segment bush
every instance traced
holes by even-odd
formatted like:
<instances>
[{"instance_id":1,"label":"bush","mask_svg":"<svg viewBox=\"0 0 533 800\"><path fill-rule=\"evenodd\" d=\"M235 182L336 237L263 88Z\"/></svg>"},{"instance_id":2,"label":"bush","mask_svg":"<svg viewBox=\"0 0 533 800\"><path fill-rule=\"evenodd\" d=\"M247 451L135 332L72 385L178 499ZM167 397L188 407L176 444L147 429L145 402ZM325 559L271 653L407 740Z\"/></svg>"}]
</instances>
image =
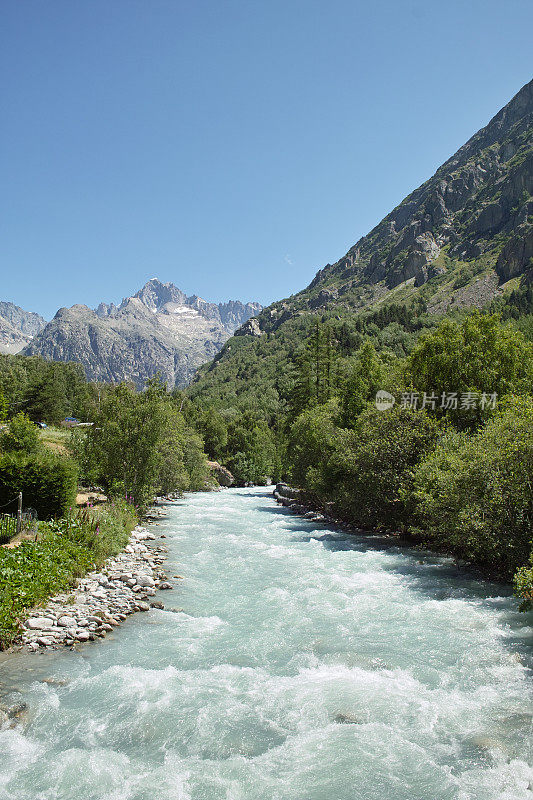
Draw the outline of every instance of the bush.
<instances>
[{"instance_id":1,"label":"bush","mask_svg":"<svg viewBox=\"0 0 533 800\"><path fill-rule=\"evenodd\" d=\"M438 407L443 393L457 392L460 400L463 392L473 392L490 396L495 392L499 401L507 394L527 392L531 390L533 350L522 334L511 325L502 325L497 317L476 312L469 315L461 324L448 320L443 321L437 331L423 337L410 356L406 372L406 380L416 389L429 395L436 394ZM447 415L459 426L465 428L478 426L489 415L480 408L461 408L459 402L459 408L448 411Z\"/></svg>"},{"instance_id":2,"label":"bush","mask_svg":"<svg viewBox=\"0 0 533 800\"><path fill-rule=\"evenodd\" d=\"M514 577L514 587L515 593L521 600L520 611L527 611L533 608L533 551L529 560L529 564L518 569Z\"/></svg>"},{"instance_id":3,"label":"bush","mask_svg":"<svg viewBox=\"0 0 533 800\"><path fill-rule=\"evenodd\" d=\"M429 540L477 563L485 565L505 578L511 578L516 569L526 563L531 550L533 530L533 495L531 481L533 470L533 400L529 398L512 398L476 435L468 437L450 433L445 436L434 451L417 468L414 480L413 496L417 529L425 534Z\"/></svg>"},{"instance_id":4,"label":"bush","mask_svg":"<svg viewBox=\"0 0 533 800\"><path fill-rule=\"evenodd\" d=\"M360 416L353 432L347 431L337 438L335 449L324 471L324 488L334 503L334 507L341 516L365 525L381 525L390 528L406 525L410 510L408 500L412 484L414 470L419 462L434 445L438 434L438 424L423 412L397 407L389 411L382 412L370 407Z\"/></svg>"},{"instance_id":5,"label":"bush","mask_svg":"<svg viewBox=\"0 0 533 800\"><path fill-rule=\"evenodd\" d=\"M7 452L16 452L35 453L41 448L41 444L37 426L23 413L19 413L10 420L7 428L0 436L0 451Z\"/></svg>"},{"instance_id":6,"label":"bush","mask_svg":"<svg viewBox=\"0 0 533 800\"><path fill-rule=\"evenodd\" d=\"M24 507L34 507L40 520L63 515L75 502L77 483L77 472L73 461L52 455L42 454L37 457L24 454L7 454L0 457L0 505L7 503L15 498L22 491Z\"/></svg>"},{"instance_id":7,"label":"bush","mask_svg":"<svg viewBox=\"0 0 533 800\"><path fill-rule=\"evenodd\" d=\"M86 438L75 449L85 476L98 478L111 493L119 492L123 496L134 497L137 504L141 507L149 503L156 492L179 492L196 487L201 483L200 472L205 479L207 473L206 460L202 450L202 441L186 424L182 414L174 408L164 386L155 379L149 382L144 392L137 392L130 386L122 384L108 390L97 418L97 424L88 430Z\"/></svg>"},{"instance_id":8,"label":"bush","mask_svg":"<svg viewBox=\"0 0 533 800\"><path fill-rule=\"evenodd\" d=\"M322 405L313 407L306 410L297 417L291 428L288 453L291 465L291 479L298 487L312 491L321 491L315 481L310 485L311 474L316 478L316 471L325 465L333 449L338 429L336 425L339 415L338 401L334 400Z\"/></svg>"}]
</instances>

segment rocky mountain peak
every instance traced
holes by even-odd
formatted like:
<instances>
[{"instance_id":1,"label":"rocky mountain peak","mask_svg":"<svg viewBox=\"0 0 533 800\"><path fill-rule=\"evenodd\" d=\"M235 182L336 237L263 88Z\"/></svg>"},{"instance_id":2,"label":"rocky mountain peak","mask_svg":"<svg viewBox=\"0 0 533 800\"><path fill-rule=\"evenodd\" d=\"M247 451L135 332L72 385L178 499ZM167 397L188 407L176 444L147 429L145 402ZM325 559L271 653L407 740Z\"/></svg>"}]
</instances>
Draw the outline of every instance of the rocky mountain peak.
<instances>
[{"instance_id":1,"label":"rocky mountain peak","mask_svg":"<svg viewBox=\"0 0 533 800\"><path fill-rule=\"evenodd\" d=\"M133 296L138 298L142 303L153 311L159 311L162 306L169 302L173 302L179 304L187 304L187 296L178 288L172 283L163 283L156 278L152 278Z\"/></svg>"},{"instance_id":2,"label":"rocky mountain peak","mask_svg":"<svg viewBox=\"0 0 533 800\"><path fill-rule=\"evenodd\" d=\"M59 309L54 318L24 350L27 355L39 354L50 360L77 361L83 365L88 378L113 382L125 380L142 387L147 379L159 372L170 386L182 386L189 382L198 366L214 357L237 328L262 309L261 304L236 301L216 304L208 302L196 295L188 297L172 283L163 283L154 277L131 297L124 298L120 305L101 303L93 310L81 304Z\"/></svg>"},{"instance_id":3,"label":"rocky mountain peak","mask_svg":"<svg viewBox=\"0 0 533 800\"><path fill-rule=\"evenodd\" d=\"M533 251L533 84L532 80L483 128L442 165L432 177L413 192L367 235L363 237L338 261L319 270L306 292L334 282L341 295L360 286L376 286L381 283L386 291L412 280L417 287L444 273L451 262L469 263L474 271L494 270L501 282L525 274Z\"/></svg>"}]
</instances>

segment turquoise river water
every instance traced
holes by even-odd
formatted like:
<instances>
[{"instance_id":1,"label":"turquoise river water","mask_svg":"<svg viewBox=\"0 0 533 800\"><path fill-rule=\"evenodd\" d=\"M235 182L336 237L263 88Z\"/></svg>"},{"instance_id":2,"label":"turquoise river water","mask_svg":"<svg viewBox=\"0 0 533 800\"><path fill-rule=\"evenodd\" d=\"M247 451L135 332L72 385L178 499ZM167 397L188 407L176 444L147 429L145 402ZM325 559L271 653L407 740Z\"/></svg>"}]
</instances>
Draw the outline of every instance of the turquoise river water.
<instances>
[{"instance_id":1,"label":"turquoise river water","mask_svg":"<svg viewBox=\"0 0 533 800\"><path fill-rule=\"evenodd\" d=\"M160 597L167 608L133 616L104 641L42 655L11 655L0 664L0 682L29 704L27 727L0 731L0 800L533 800L531 617L519 614L508 590L459 571L449 559L396 547L376 537L358 537L297 517L275 504L268 489L237 489L188 496L167 506L169 517L152 531L165 533L169 553L165 571L185 577Z\"/></svg>"}]
</instances>

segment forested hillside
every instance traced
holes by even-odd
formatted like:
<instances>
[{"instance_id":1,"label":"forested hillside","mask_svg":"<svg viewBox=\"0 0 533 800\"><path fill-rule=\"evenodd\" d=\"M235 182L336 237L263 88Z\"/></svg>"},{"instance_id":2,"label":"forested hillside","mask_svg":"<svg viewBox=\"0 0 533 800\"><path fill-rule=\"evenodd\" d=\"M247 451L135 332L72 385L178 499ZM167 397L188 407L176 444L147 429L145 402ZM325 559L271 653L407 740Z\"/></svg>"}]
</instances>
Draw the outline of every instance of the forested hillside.
<instances>
[{"instance_id":1,"label":"forested hillside","mask_svg":"<svg viewBox=\"0 0 533 800\"><path fill-rule=\"evenodd\" d=\"M307 290L269 307L246 323L186 390L185 414L203 435L208 454L226 464L241 482L262 482L269 476L284 478L304 490L309 501L354 524L400 532L473 561L492 574L508 579L516 575L517 588L526 603L533 597L532 571L528 565L533 529L533 423L532 150L533 86L530 82L487 125L340 260L319 271Z\"/></svg>"}]
</instances>

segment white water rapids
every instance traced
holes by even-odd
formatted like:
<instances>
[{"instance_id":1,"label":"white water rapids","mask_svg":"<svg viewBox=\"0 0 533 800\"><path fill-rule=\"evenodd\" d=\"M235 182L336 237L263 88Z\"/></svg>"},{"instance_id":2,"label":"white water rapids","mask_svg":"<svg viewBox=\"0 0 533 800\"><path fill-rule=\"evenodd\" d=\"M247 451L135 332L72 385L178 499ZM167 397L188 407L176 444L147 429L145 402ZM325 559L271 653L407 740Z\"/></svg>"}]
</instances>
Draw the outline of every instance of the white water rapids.
<instances>
[{"instance_id":1,"label":"white water rapids","mask_svg":"<svg viewBox=\"0 0 533 800\"><path fill-rule=\"evenodd\" d=\"M533 800L531 616L519 614L508 590L458 570L450 559L396 547L375 537L359 538L298 517L276 505L267 489L234 489L218 493L190 495L168 506L169 517L152 531L165 533L169 552L166 566L175 588L159 595L167 608L133 616L104 641L42 655L11 655L0 664L0 684L28 704L27 726L0 731L0 800Z\"/></svg>"}]
</instances>

